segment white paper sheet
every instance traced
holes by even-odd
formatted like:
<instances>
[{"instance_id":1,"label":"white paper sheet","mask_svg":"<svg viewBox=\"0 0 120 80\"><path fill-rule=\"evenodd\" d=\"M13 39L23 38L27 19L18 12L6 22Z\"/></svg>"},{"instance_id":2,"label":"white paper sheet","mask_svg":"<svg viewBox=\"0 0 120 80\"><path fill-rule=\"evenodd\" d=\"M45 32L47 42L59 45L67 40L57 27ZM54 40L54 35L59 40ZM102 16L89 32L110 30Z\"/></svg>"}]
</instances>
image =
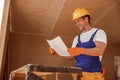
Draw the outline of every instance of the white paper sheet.
<instances>
[{"instance_id":1,"label":"white paper sheet","mask_svg":"<svg viewBox=\"0 0 120 80\"><path fill-rule=\"evenodd\" d=\"M51 40L47 40L47 41L51 48L55 50L60 56L70 56L70 55L67 51L68 48L66 46L60 36L57 36L57 37Z\"/></svg>"}]
</instances>

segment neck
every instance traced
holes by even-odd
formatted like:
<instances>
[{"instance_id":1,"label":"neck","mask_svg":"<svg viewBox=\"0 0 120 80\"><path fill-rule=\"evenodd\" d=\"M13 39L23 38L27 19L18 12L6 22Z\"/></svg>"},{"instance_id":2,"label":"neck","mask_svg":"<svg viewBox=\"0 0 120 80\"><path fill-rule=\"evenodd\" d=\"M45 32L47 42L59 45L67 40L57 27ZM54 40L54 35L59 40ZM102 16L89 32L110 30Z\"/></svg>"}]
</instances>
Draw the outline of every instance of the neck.
<instances>
[{"instance_id":1,"label":"neck","mask_svg":"<svg viewBox=\"0 0 120 80\"><path fill-rule=\"evenodd\" d=\"M88 25L84 27L83 32L86 32L92 29L92 26L90 25Z\"/></svg>"}]
</instances>

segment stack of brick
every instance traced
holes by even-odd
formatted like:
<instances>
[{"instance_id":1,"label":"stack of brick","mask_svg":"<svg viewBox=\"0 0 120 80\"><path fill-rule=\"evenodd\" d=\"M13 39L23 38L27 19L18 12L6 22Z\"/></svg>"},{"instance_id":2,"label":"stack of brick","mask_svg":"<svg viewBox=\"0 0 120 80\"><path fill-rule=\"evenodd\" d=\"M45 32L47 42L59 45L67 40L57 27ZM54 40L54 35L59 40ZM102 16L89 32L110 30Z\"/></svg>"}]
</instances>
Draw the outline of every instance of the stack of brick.
<instances>
[{"instance_id":1,"label":"stack of brick","mask_svg":"<svg viewBox=\"0 0 120 80\"><path fill-rule=\"evenodd\" d=\"M26 67L27 75L26 76L26 80L80 80L81 75L82 76L81 72L81 68L66 66L61 66L63 67L57 66L44 66L36 64L37 65L33 64L28 64Z\"/></svg>"}]
</instances>

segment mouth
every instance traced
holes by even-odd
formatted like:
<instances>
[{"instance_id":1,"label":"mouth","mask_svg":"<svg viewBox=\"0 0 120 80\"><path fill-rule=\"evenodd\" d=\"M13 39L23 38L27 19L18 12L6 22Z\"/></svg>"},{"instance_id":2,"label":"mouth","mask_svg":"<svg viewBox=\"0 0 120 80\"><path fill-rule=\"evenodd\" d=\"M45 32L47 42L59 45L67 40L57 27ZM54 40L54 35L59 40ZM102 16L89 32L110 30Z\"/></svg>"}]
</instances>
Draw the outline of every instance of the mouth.
<instances>
[{"instance_id":1,"label":"mouth","mask_svg":"<svg viewBox=\"0 0 120 80\"><path fill-rule=\"evenodd\" d=\"M83 29L83 25L80 25L78 26L81 31Z\"/></svg>"}]
</instances>

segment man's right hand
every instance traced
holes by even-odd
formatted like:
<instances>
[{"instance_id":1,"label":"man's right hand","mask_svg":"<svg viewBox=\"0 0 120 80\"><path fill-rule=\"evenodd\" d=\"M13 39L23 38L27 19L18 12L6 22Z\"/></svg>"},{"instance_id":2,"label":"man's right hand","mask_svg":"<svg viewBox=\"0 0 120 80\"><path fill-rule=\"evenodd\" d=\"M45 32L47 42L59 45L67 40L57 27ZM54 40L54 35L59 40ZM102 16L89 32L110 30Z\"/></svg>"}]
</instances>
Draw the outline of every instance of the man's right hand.
<instances>
[{"instance_id":1,"label":"man's right hand","mask_svg":"<svg viewBox=\"0 0 120 80\"><path fill-rule=\"evenodd\" d=\"M49 51L51 55L55 55L57 53L53 50L55 49L52 49L50 46L49 49Z\"/></svg>"}]
</instances>

